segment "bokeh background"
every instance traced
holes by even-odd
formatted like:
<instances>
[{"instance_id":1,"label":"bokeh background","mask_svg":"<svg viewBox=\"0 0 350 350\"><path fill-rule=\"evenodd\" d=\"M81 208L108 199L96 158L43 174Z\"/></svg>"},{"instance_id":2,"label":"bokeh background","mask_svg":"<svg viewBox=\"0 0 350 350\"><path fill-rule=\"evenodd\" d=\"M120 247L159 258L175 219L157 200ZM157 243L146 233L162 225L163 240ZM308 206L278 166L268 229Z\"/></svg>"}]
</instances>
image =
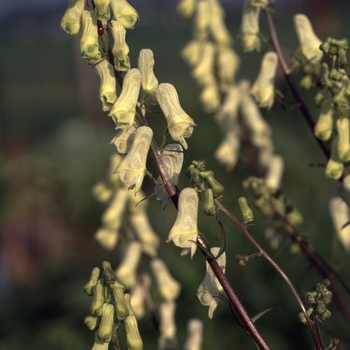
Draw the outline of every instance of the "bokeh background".
<instances>
[{"instance_id":1,"label":"bokeh background","mask_svg":"<svg viewBox=\"0 0 350 350\"><path fill-rule=\"evenodd\" d=\"M107 254L93 239L93 234L100 225L100 216L104 209L92 196L91 188L98 181L104 179L113 147L110 143L115 131L112 121L102 112L98 96L99 76L80 58L78 37L69 37L58 27L69 0L34 1L26 2L3 0L1 13L0 60L0 210L0 350L75 349L90 349L93 343L93 334L82 323L88 313L91 299L82 291L92 269L106 259L115 267L120 259L117 250ZM237 198L241 195L252 198L241 186L242 180L252 174L243 157L232 173L228 173L211 156L222 139L212 115L203 112L198 97L199 89L192 80L179 52L190 39L192 31L191 21L182 19L175 11L176 1L150 0L129 0L140 14L140 20L127 37L132 65L136 65L138 52L143 48L151 48L156 56L155 74L160 82L169 82L176 86L183 107L192 117L198 126L189 142L189 150L185 157L187 166L193 159L206 158L208 166L225 186L224 204L240 219ZM270 112L263 111L263 115L272 126L276 152L285 158L285 172L282 189L303 214L304 222L300 227L317 250L349 281L349 259L335 238L328 210L328 201L336 192L337 184L325 180L322 167L309 164L325 164L325 159L296 107L291 103L285 107L276 102ZM264 260L258 259L242 269L235 261L235 255L253 253L254 249L234 226L222 216L228 235L228 253L227 275L251 316L271 307L275 308L256 323L273 349L313 349L306 327L297 320L298 306L282 280ZM160 204L152 198L149 208L152 225L163 240L159 256L170 264L172 273L183 285L177 308L178 341L181 350L186 334L186 324L189 318L198 317L204 321L204 349L255 349L254 345L233 320L227 304L216 310L212 320L208 320L206 307L201 306L195 294L205 272L203 258L197 253L192 262L188 257L179 257L180 250L164 242L175 216L174 210L170 209L166 216L160 213ZM346 1L324 0L276 0L275 17L279 38L287 59L291 58L297 44L292 18L295 13L308 14L320 39L332 36L337 38L350 37L350 3ZM322 279L309 266L303 255L291 252L287 238L278 250L273 250L264 237L263 220L258 214L254 225L250 227L251 232L285 270L302 294ZM224 0L227 23L235 40L235 50L242 55L238 37L242 0ZM331 308L333 315L325 324L326 329L350 344L350 328L335 307ZM239 78L254 79L259 69L260 55L255 52L243 55ZM156 335L147 317L139 324L146 349L157 349ZM215 220L200 216L199 229L209 235L218 236L218 228ZM293 102L281 75L277 80L278 88ZM319 112L312 102L312 94L306 93L306 98L314 117ZM151 181L145 181L145 193L152 193ZM183 175L179 184L186 187L187 179ZM266 25L262 17L262 30L266 33Z\"/></svg>"}]
</instances>

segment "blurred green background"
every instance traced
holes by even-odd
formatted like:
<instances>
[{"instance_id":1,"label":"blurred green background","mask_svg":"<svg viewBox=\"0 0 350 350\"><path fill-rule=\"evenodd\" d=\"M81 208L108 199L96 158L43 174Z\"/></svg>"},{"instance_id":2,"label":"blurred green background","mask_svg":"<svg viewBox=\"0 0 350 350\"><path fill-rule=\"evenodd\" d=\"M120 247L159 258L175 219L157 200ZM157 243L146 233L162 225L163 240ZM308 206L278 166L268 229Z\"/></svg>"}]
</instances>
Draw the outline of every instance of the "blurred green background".
<instances>
[{"instance_id":1,"label":"blurred green background","mask_svg":"<svg viewBox=\"0 0 350 350\"><path fill-rule=\"evenodd\" d=\"M91 300L82 290L93 268L108 259L115 268L120 258L117 252L107 253L93 239L94 232L100 225L100 217L104 208L94 200L90 189L96 182L104 179L113 147L109 144L115 132L112 120L102 113L98 94L99 78L79 55L79 38L68 36L58 27L65 8L55 11L17 13L3 20L0 41L0 138L1 145L0 202L1 228L0 255L0 350L73 349L88 349L92 347L94 335L83 324L84 317L88 314ZM252 200L250 193L242 189L241 182L252 173L242 157L232 173L227 173L212 156L222 137L213 117L203 112L198 99L199 89L189 75L189 69L178 54L190 39L192 31L191 21L186 21L175 13L176 1L129 1L139 12L140 20L127 37L132 65L135 67L139 49L152 48L156 61L155 72L159 82L170 82L177 88L182 105L198 125L188 142L189 150L184 157L187 165L194 159L205 158L210 169L214 170L217 179L225 185L224 205L240 218L237 200L242 194ZM300 230L307 233L311 243L339 271L345 280L350 280L349 259L335 239L328 208L328 201L336 192L337 184L325 180L322 167L310 166L311 163L326 163L323 156L297 108L291 103L286 109L276 102L270 112L262 111L263 115L272 126L276 152L284 157L285 167L282 189L305 217ZM275 307L256 323L273 350L312 349L311 338L305 326L300 324L297 317L299 310L290 291L277 273L262 258L251 262L243 269L235 261L235 255L253 253L254 249L235 226L221 215L228 234L227 261L227 276L251 316L270 307ZM197 317L204 321L204 349L255 349L253 342L238 327L225 304L216 310L212 321L207 318L208 309L200 304L195 293L205 274L205 265L201 254L196 254L192 262L188 257L180 257L180 250L164 242L175 217L175 211L171 207L165 215L160 212L160 203L153 199L148 203L152 225L162 239L160 257L168 263L172 273L183 285L177 308L179 350L185 344L187 319ZM349 23L350 3L342 1L276 1L275 18L281 44L288 60L298 44L293 28L292 15L301 12L309 15L320 38L331 36L338 38L349 37ZM304 256L290 252L287 238L279 250L272 250L264 236L264 221L256 212L256 220L249 230L277 261L297 286L301 294L312 289L322 278L310 268ZM332 318L323 326L350 345L350 328L335 306L331 306ZM239 78L254 79L259 69L260 56L256 52L243 55ZM242 1L223 1L227 12L227 22L234 38L238 33ZM146 349L157 349L156 336L148 319L139 322ZM214 219L200 215L199 229L209 236L218 237L218 228ZM281 75L277 81L278 88L293 100ZM306 93L307 102L314 116L319 113L313 105L311 93ZM153 191L151 182L146 180L144 190L148 195ZM242 55L238 37L235 42L235 50ZM180 180L180 188L188 184L184 174ZM265 23L262 17L261 24L267 35ZM149 262L145 259L145 270Z\"/></svg>"}]
</instances>

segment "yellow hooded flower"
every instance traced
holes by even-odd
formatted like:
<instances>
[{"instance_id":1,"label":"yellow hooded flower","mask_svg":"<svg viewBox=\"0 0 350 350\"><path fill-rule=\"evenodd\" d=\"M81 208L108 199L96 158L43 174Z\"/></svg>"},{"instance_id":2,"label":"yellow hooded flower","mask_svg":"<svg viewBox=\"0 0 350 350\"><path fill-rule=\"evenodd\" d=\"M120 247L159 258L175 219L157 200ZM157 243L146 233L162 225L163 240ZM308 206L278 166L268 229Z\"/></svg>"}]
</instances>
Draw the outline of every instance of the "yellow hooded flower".
<instances>
[{"instance_id":1,"label":"yellow hooded flower","mask_svg":"<svg viewBox=\"0 0 350 350\"><path fill-rule=\"evenodd\" d=\"M76 35L80 31L81 25L81 17L82 13L84 10L85 0L70 0L68 7L61 21L61 27L67 34L72 35Z\"/></svg>"}]
</instances>

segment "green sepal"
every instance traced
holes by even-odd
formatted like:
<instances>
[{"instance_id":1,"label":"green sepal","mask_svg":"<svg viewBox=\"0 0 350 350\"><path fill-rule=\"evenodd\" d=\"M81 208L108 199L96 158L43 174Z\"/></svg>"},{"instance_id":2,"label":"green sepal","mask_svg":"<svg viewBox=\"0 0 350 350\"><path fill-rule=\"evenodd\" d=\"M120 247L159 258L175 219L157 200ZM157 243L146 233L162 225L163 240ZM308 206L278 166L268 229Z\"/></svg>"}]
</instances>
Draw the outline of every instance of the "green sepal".
<instances>
[{"instance_id":1,"label":"green sepal","mask_svg":"<svg viewBox=\"0 0 350 350\"><path fill-rule=\"evenodd\" d=\"M219 220L217 220L220 227L221 238L220 249L216 257L217 260L224 252L225 252L227 240L227 236L226 231L221 221Z\"/></svg>"}]
</instances>

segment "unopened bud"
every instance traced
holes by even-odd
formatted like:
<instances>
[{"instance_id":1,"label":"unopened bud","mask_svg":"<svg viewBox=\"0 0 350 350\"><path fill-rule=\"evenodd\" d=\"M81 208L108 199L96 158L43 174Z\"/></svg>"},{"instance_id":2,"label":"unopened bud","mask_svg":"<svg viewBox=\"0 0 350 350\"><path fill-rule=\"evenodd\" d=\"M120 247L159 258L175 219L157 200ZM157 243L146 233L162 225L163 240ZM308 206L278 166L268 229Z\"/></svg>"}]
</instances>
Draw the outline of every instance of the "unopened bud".
<instances>
[{"instance_id":1,"label":"unopened bud","mask_svg":"<svg viewBox=\"0 0 350 350\"><path fill-rule=\"evenodd\" d=\"M126 293L125 296L125 300L129 311L129 315L124 321L126 336L127 349L130 350L142 350L143 348L143 343L139 333L137 322L137 321L132 311L131 304L130 295Z\"/></svg>"},{"instance_id":2,"label":"unopened bud","mask_svg":"<svg viewBox=\"0 0 350 350\"><path fill-rule=\"evenodd\" d=\"M214 216L216 213L216 207L214 202L214 198L213 189L211 188L207 188L203 193L203 198L202 196L203 204L203 211L205 215L210 216Z\"/></svg>"},{"instance_id":3,"label":"unopened bud","mask_svg":"<svg viewBox=\"0 0 350 350\"><path fill-rule=\"evenodd\" d=\"M87 316L86 316L84 320L84 324L90 329L88 330L95 330L99 324L100 320L100 317L95 316L91 315Z\"/></svg>"},{"instance_id":4,"label":"unopened bud","mask_svg":"<svg viewBox=\"0 0 350 350\"><path fill-rule=\"evenodd\" d=\"M336 123L336 127L338 134L338 139L337 150L339 158L342 162L348 162L350 159L350 134L349 119L347 118L340 118L342 119L337 119Z\"/></svg>"},{"instance_id":5,"label":"unopened bud","mask_svg":"<svg viewBox=\"0 0 350 350\"><path fill-rule=\"evenodd\" d=\"M238 200L239 205L243 216L243 220L244 224L246 224L252 222L254 218L254 216L253 212L249 207L247 203L247 199L244 197L240 197Z\"/></svg>"},{"instance_id":6,"label":"unopened bud","mask_svg":"<svg viewBox=\"0 0 350 350\"><path fill-rule=\"evenodd\" d=\"M332 134L333 126L333 117L334 109L332 101L329 97L323 101L321 105L321 110L319 118L315 126L314 132L316 137L324 141L325 141L329 140Z\"/></svg>"},{"instance_id":7,"label":"unopened bud","mask_svg":"<svg viewBox=\"0 0 350 350\"><path fill-rule=\"evenodd\" d=\"M93 268L90 278L90 280L85 284L84 288L84 292L90 296L92 296L94 292L94 287L95 287L97 283L99 278L100 270L98 267L94 267L96 268Z\"/></svg>"},{"instance_id":8,"label":"unopened bud","mask_svg":"<svg viewBox=\"0 0 350 350\"><path fill-rule=\"evenodd\" d=\"M337 148L338 142L338 136L337 136L332 140L331 156L327 163L325 171L325 175L330 179L334 180L338 180L341 176L344 170L344 166L343 162L339 159Z\"/></svg>"},{"instance_id":9,"label":"unopened bud","mask_svg":"<svg viewBox=\"0 0 350 350\"><path fill-rule=\"evenodd\" d=\"M97 316L101 316L102 312L102 307L104 303L104 286L100 283L99 283L95 286L94 291L93 300L91 305L90 310L92 314Z\"/></svg>"},{"instance_id":10,"label":"unopened bud","mask_svg":"<svg viewBox=\"0 0 350 350\"><path fill-rule=\"evenodd\" d=\"M98 335L99 339L107 343L111 342L113 332L114 316L114 307L113 305L108 303L104 303L103 305L101 319L98 331Z\"/></svg>"},{"instance_id":11,"label":"unopened bud","mask_svg":"<svg viewBox=\"0 0 350 350\"><path fill-rule=\"evenodd\" d=\"M122 288L116 287L112 287L113 299L114 297L116 309L115 310L117 317L118 320L121 321L125 319L129 314L129 311L125 302L124 293L124 289Z\"/></svg>"}]
</instances>

